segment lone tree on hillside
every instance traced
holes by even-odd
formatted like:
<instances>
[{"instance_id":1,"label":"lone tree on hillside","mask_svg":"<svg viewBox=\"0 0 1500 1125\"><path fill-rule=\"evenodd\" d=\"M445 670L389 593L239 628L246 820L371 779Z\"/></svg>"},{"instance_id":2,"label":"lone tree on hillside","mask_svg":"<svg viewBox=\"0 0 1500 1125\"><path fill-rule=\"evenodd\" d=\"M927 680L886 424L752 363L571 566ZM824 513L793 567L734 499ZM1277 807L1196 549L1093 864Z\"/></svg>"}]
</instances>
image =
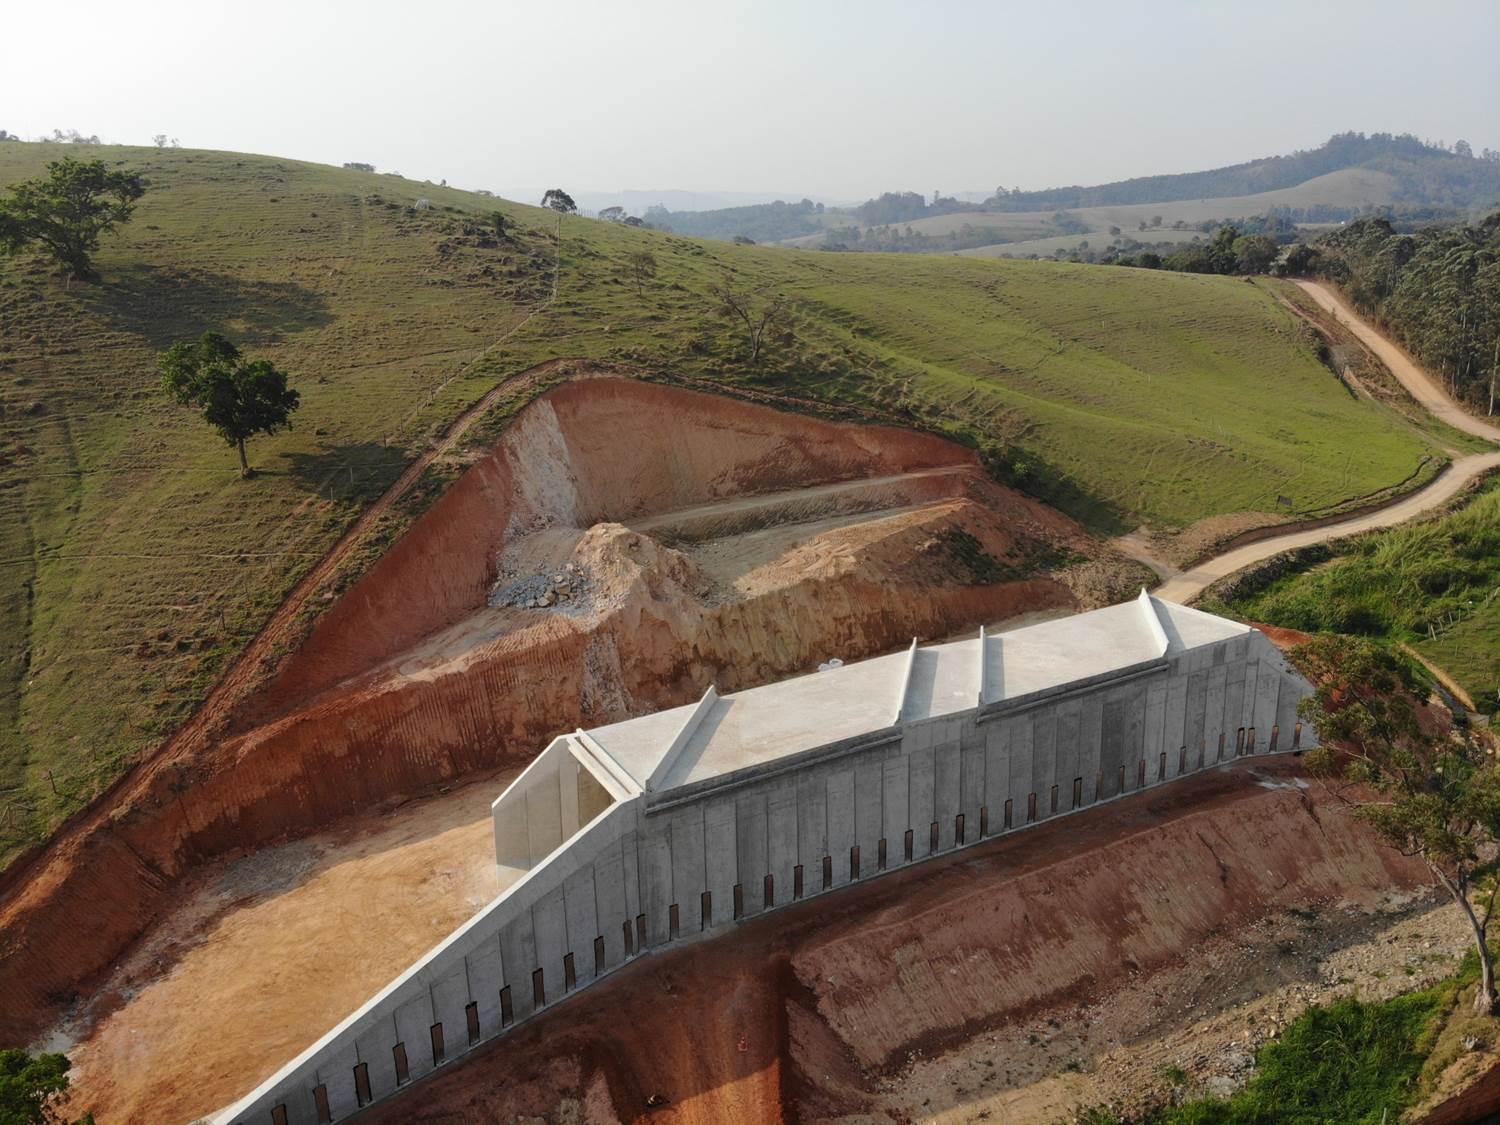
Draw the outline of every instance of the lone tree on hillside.
<instances>
[{"instance_id":1,"label":"lone tree on hillside","mask_svg":"<svg viewBox=\"0 0 1500 1125\"><path fill-rule=\"evenodd\" d=\"M621 206L616 205L601 209L598 213L598 218L606 222L623 223L626 217L625 209Z\"/></svg>"},{"instance_id":2,"label":"lone tree on hillside","mask_svg":"<svg viewBox=\"0 0 1500 1125\"><path fill-rule=\"evenodd\" d=\"M65 1125L67 1119L59 1108L70 1083L68 1073L70 1062L64 1055L53 1053L33 1056L21 1049L0 1049L0 1121L8 1125ZM93 1114L86 1114L74 1125L93 1125Z\"/></svg>"},{"instance_id":3,"label":"lone tree on hillside","mask_svg":"<svg viewBox=\"0 0 1500 1125\"><path fill-rule=\"evenodd\" d=\"M574 213L578 209L572 197L561 188L551 188L545 192L540 205L555 210L561 214Z\"/></svg>"},{"instance_id":4,"label":"lone tree on hillside","mask_svg":"<svg viewBox=\"0 0 1500 1125\"><path fill-rule=\"evenodd\" d=\"M178 403L200 408L206 421L230 444L238 448L242 479L253 475L247 459L245 440L258 433L271 434L291 427L290 415L299 405L300 395L287 387L287 375L267 360L244 360L236 347L221 334L208 332L195 342L179 342L162 354L159 363L162 389Z\"/></svg>"},{"instance_id":5,"label":"lone tree on hillside","mask_svg":"<svg viewBox=\"0 0 1500 1125\"><path fill-rule=\"evenodd\" d=\"M508 220L501 211L495 210L489 214L488 221L495 234L496 238L501 241L510 241Z\"/></svg>"},{"instance_id":6,"label":"lone tree on hillside","mask_svg":"<svg viewBox=\"0 0 1500 1125\"><path fill-rule=\"evenodd\" d=\"M68 270L70 278L94 280L91 255L98 247L100 237L131 219L135 202L144 194L145 186L138 173L109 170L103 161L81 162L68 157L48 164L48 178L18 183L8 197L0 197L0 248L11 255L38 246Z\"/></svg>"},{"instance_id":7,"label":"lone tree on hillside","mask_svg":"<svg viewBox=\"0 0 1500 1125\"><path fill-rule=\"evenodd\" d=\"M1482 971L1474 1003L1476 1012L1493 1015L1497 1004L1494 963L1486 938L1500 888L1500 876L1490 869L1500 837L1500 770L1489 735L1470 731L1435 731L1417 709L1418 688L1407 666L1367 639L1333 635L1318 638L1298 650L1298 662L1318 688L1298 709L1319 733L1320 748L1306 755L1309 771L1339 784L1339 794L1388 846L1421 859L1462 910L1469 923Z\"/></svg>"},{"instance_id":8,"label":"lone tree on hillside","mask_svg":"<svg viewBox=\"0 0 1500 1125\"><path fill-rule=\"evenodd\" d=\"M644 298L644 288L647 283L655 278L657 273L657 259L648 249L631 253L626 260L625 275L636 287L640 296Z\"/></svg>"},{"instance_id":9,"label":"lone tree on hillside","mask_svg":"<svg viewBox=\"0 0 1500 1125\"><path fill-rule=\"evenodd\" d=\"M756 292L739 288L727 276L721 283L710 286L710 292L717 301L719 314L744 326L750 347L749 361L752 365L758 363L767 332L786 322L788 310L785 298L777 293Z\"/></svg>"}]
</instances>

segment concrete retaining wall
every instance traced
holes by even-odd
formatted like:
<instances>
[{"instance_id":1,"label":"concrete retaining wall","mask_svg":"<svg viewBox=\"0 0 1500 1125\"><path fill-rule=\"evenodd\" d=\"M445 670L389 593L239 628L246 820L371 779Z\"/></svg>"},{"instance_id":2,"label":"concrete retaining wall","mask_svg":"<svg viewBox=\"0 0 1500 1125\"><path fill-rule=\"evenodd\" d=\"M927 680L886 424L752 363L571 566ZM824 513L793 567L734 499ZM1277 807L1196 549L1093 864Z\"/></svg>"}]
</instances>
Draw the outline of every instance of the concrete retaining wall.
<instances>
[{"instance_id":1,"label":"concrete retaining wall","mask_svg":"<svg viewBox=\"0 0 1500 1125\"><path fill-rule=\"evenodd\" d=\"M1312 743L1297 724L1296 705L1310 688L1261 634L1252 632L1082 682L933 719L907 723L658 794L619 784L581 735L557 738L496 805L497 860L525 871L519 881L352 1016L217 1120L238 1125L305 1125L343 1119L638 955L891 869L1171 780L1240 756L1293 750Z\"/></svg>"}]
</instances>

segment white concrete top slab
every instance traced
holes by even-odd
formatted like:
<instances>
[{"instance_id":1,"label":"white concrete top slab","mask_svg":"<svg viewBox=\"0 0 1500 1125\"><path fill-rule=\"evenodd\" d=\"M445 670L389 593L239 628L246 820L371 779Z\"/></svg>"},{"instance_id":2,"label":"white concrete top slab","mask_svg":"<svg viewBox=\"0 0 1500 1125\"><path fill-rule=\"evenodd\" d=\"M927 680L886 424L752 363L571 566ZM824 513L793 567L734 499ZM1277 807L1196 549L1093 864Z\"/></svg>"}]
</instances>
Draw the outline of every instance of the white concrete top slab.
<instances>
[{"instance_id":1,"label":"white concrete top slab","mask_svg":"<svg viewBox=\"0 0 1500 1125\"><path fill-rule=\"evenodd\" d=\"M654 785L658 793L892 727L893 710L900 705L902 724L969 710L976 706L980 675L981 643L977 638L899 652L715 698ZM985 702L990 705L1130 669L1170 655L1248 633L1248 626L1147 596L1114 606L990 636L983 647ZM643 786L660 765L699 703L597 728L588 733Z\"/></svg>"}]
</instances>

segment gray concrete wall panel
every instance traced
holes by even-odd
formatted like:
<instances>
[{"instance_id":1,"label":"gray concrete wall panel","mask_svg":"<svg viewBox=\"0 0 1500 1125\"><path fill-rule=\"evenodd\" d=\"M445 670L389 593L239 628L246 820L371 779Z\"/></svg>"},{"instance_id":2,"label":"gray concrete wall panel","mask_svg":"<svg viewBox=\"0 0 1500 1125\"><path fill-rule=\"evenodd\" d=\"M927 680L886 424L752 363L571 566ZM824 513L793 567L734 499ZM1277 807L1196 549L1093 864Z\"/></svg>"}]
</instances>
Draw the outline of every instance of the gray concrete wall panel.
<instances>
[{"instance_id":1,"label":"gray concrete wall panel","mask_svg":"<svg viewBox=\"0 0 1500 1125\"><path fill-rule=\"evenodd\" d=\"M556 886L549 890L533 904L532 914L536 951L535 967L543 970L544 1003L553 1003L564 995L564 958L568 951L565 899L562 886Z\"/></svg>"},{"instance_id":2,"label":"gray concrete wall panel","mask_svg":"<svg viewBox=\"0 0 1500 1125\"><path fill-rule=\"evenodd\" d=\"M854 771L850 769L838 769L826 774L828 833L828 854L832 859L832 884L836 887L845 885L849 880L849 862L850 848L855 844L855 812Z\"/></svg>"},{"instance_id":3,"label":"gray concrete wall panel","mask_svg":"<svg viewBox=\"0 0 1500 1125\"><path fill-rule=\"evenodd\" d=\"M1099 788L1103 715L1103 698L1094 692L1083 699L1081 708L1080 731L1080 748L1078 770L1082 777L1083 804L1088 805L1100 799Z\"/></svg>"},{"instance_id":4,"label":"gray concrete wall panel","mask_svg":"<svg viewBox=\"0 0 1500 1125\"><path fill-rule=\"evenodd\" d=\"M746 916L764 910L764 878L772 870L769 858L767 832L767 794L763 791L756 791L741 797L735 806L737 882L743 886L743 902Z\"/></svg>"},{"instance_id":5,"label":"gray concrete wall panel","mask_svg":"<svg viewBox=\"0 0 1500 1125\"><path fill-rule=\"evenodd\" d=\"M595 881L596 865L591 865L569 875L563 882L567 943L568 950L574 954L574 970L576 978L580 983L594 978L594 939L604 935L597 911Z\"/></svg>"},{"instance_id":6,"label":"gray concrete wall panel","mask_svg":"<svg viewBox=\"0 0 1500 1125\"><path fill-rule=\"evenodd\" d=\"M721 798L706 802L704 813L704 850L707 879L707 890L711 892L709 925L720 925L733 920L734 888L738 881L736 809L734 798ZM702 921L701 901L693 904L690 916L695 927Z\"/></svg>"},{"instance_id":7,"label":"gray concrete wall panel","mask_svg":"<svg viewBox=\"0 0 1500 1125\"><path fill-rule=\"evenodd\" d=\"M794 868L800 862L798 853L799 819L797 803L798 789L794 779L780 780L773 786L768 796L767 834L770 872L773 876L776 901L778 905L792 901L794 884Z\"/></svg>"},{"instance_id":8,"label":"gray concrete wall panel","mask_svg":"<svg viewBox=\"0 0 1500 1125\"><path fill-rule=\"evenodd\" d=\"M882 835L888 840L888 866L896 866L904 861L904 833L912 827L909 804L909 787L910 759L904 753L885 760L882 764L882 804L883 808Z\"/></svg>"},{"instance_id":9,"label":"gray concrete wall panel","mask_svg":"<svg viewBox=\"0 0 1500 1125\"><path fill-rule=\"evenodd\" d=\"M467 956L466 961L472 998L477 1002L482 1036L488 1038L499 1033L502 1025L499 993L505 984L498 935L493 933L482 945Z\"/></svg>"}]
</instances>

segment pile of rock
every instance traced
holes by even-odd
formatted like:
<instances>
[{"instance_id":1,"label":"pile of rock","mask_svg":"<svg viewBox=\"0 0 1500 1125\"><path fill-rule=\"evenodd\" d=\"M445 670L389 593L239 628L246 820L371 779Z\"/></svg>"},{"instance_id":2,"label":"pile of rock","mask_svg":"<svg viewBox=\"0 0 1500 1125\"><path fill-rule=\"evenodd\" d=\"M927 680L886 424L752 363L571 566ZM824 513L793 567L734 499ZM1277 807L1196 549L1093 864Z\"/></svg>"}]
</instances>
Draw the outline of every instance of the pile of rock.
<instances>
[{"instance_id":1,"label":"pile of rock","mask_svg":"<svg viewBox=\"0 0 1500 1125\"><path fill-rule=\"evenodd\" d=\"M493 608L509 606L530 609L560 609L579 608L587 592L587 577L579 566L569 562L564 567L510 581L503 577L490 592L487 603Z\"/></svg>"}]
</instances>

